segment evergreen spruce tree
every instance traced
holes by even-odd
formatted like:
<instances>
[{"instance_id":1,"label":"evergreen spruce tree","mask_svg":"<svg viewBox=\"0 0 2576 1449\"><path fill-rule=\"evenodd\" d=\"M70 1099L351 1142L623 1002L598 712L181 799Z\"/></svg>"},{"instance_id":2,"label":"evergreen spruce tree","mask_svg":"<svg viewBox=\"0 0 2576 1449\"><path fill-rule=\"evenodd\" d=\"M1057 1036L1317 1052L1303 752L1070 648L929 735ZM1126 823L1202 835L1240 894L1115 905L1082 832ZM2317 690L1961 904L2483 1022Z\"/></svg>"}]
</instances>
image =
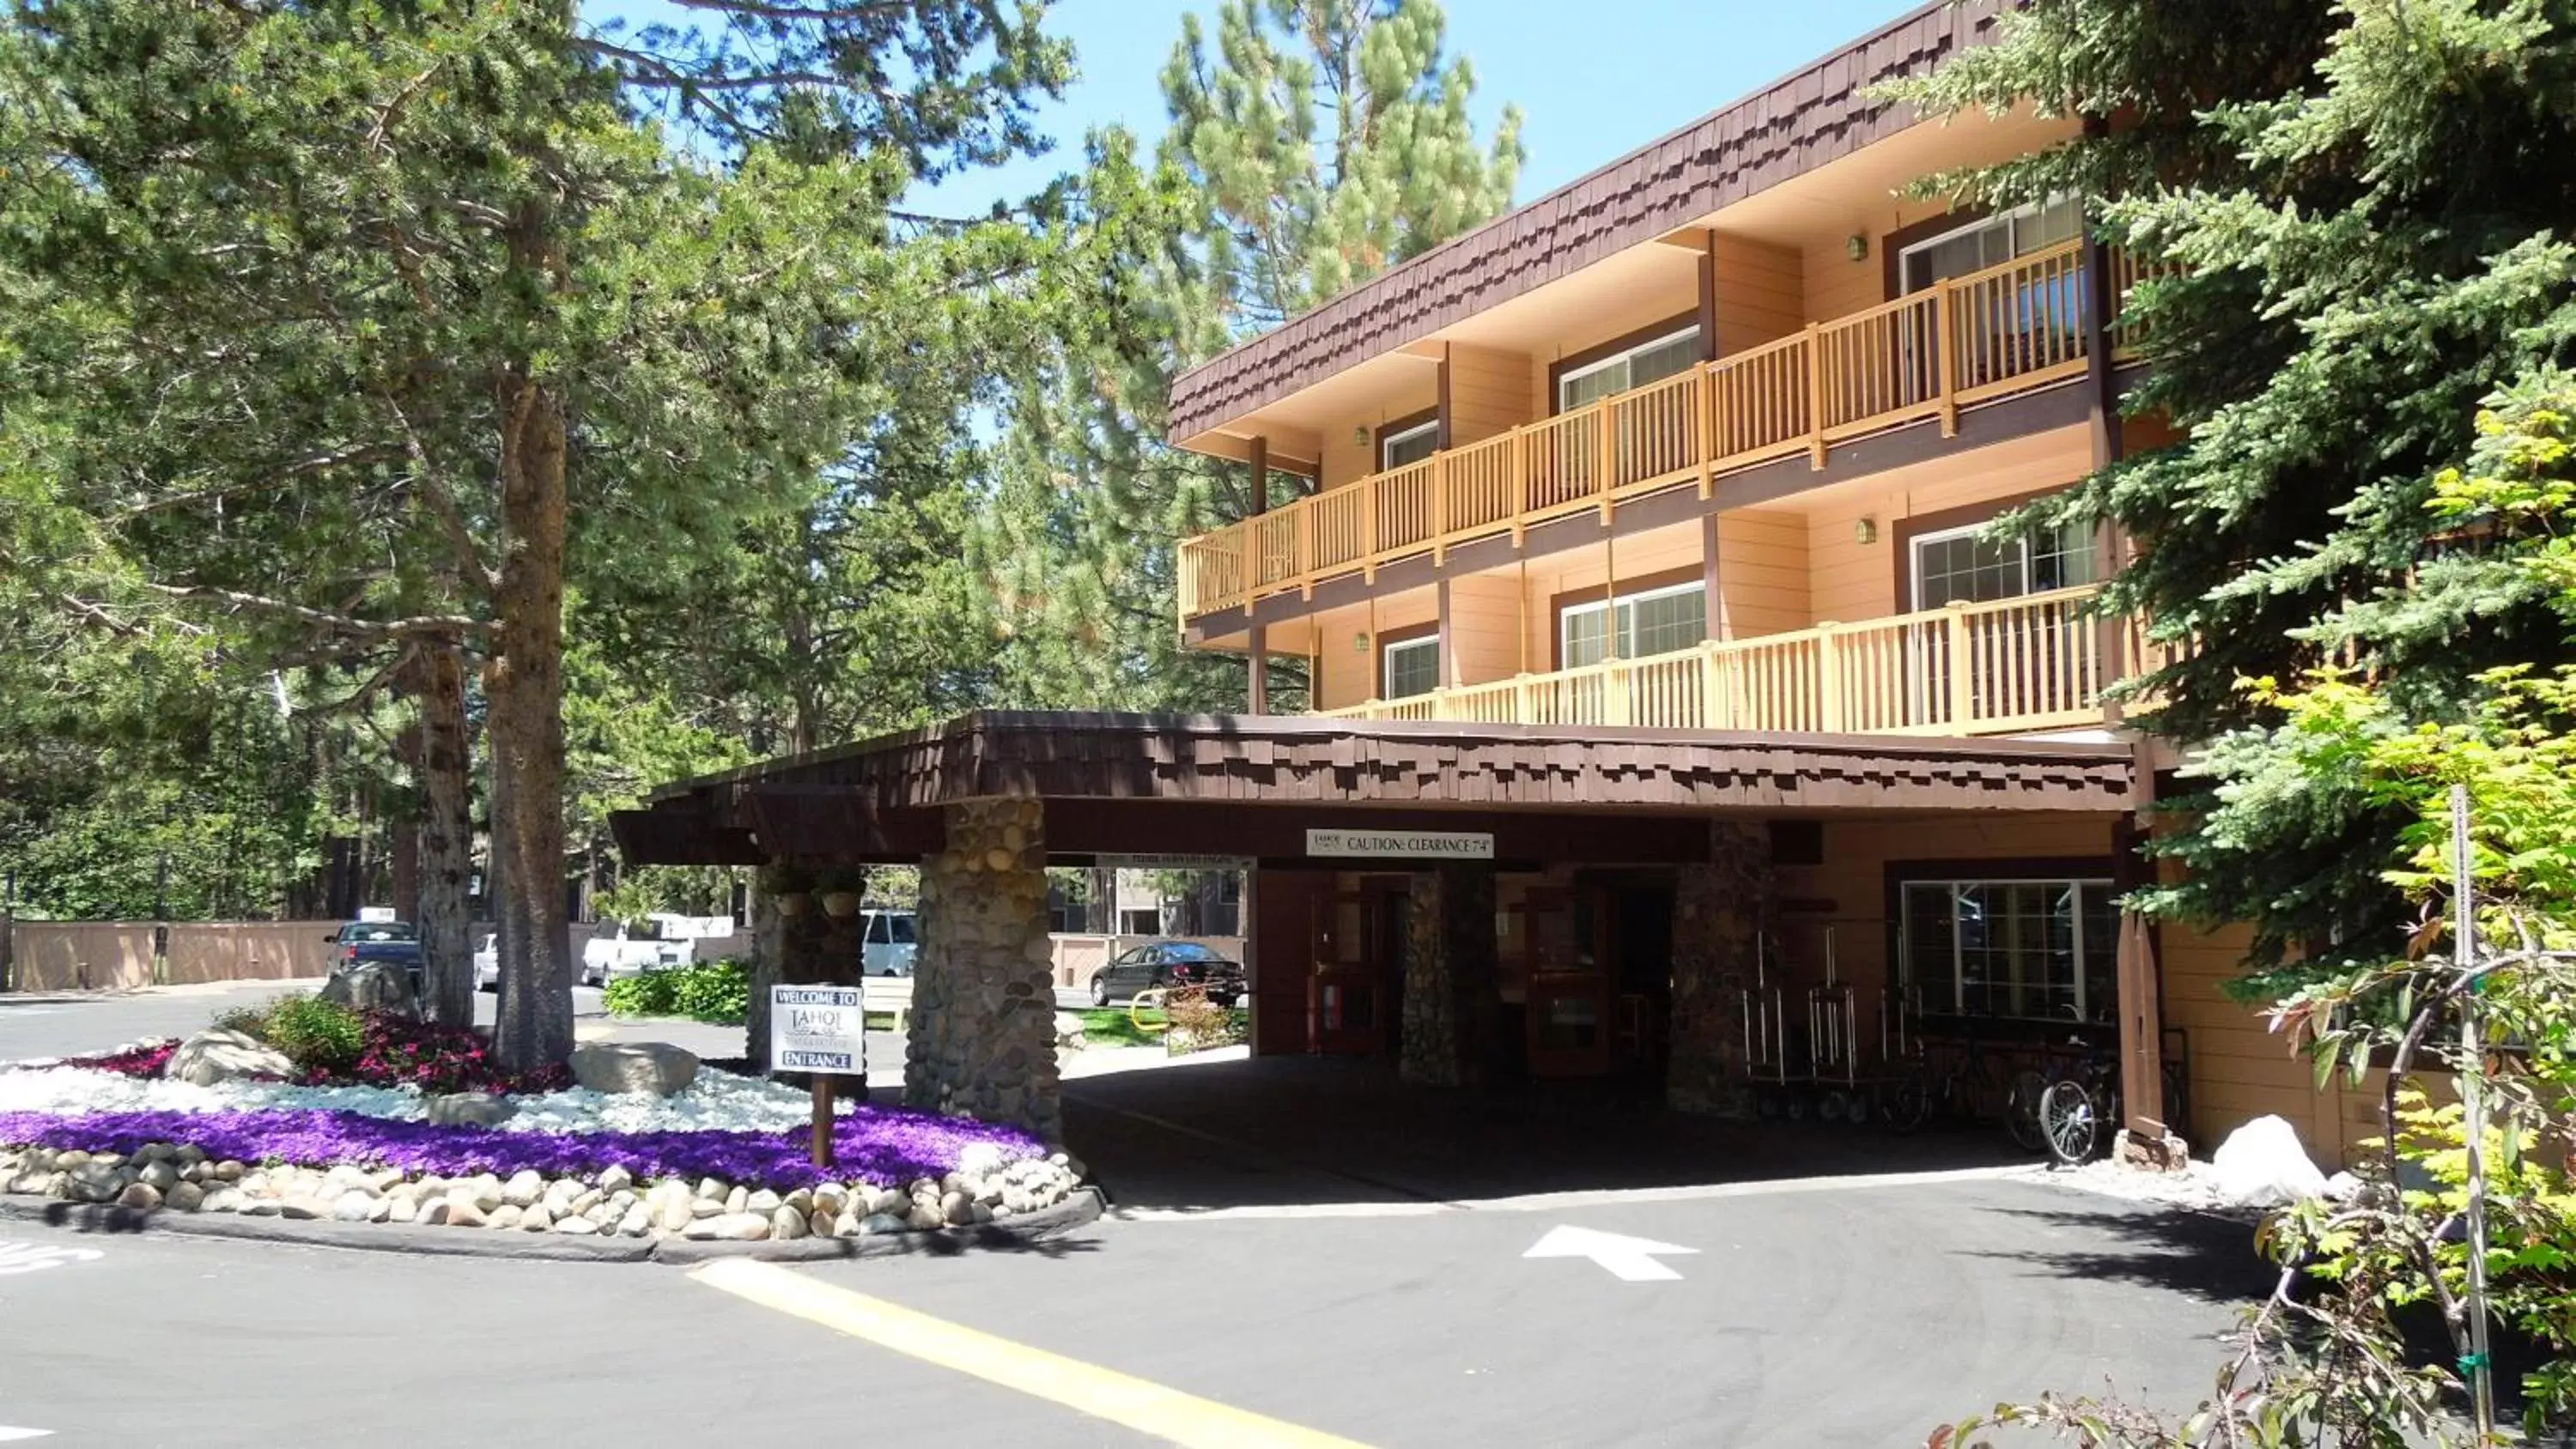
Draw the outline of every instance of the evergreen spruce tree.
<instances>
[{"instance_id":1,"label":"evergreen spruce tree","mask_svg":"<svg viewBox=\"0 0 2576 1449\"><path fill-rule=\"evenodd\" d=\"M2159 707L2137 721L2202 753L2162 841L2189 876L2151 904L2201 921L2252 921L2261 968L2332 943L2369 951L2403 926L2406 907L2380 877L2406 819L2308 768L2277 734L2283 713L2248 681L2283 681L2338 662L2366 673L2409 720L2450 723L2475 713L2488 668L2565 662L2569 630L2536 592L2479 566L2493 540L2427 510L2437 478L2469 461L2481 403L2576 354L2576 3L2535 0L2042 0L2007 20L2004 44L1960 57L1909 92L1934 110L2025 105L2085 119L2084 134L2039 156L1939 184L1986 202L2079 191L2108 238L2177 273L2144 288L2129 308L2152 368L2131 409L2170 421L2182 440L2110 466L2032 522L2113 521L2139 551L2105 599L2189 650L2146 682Z\"/></svg>"}]
</instances>

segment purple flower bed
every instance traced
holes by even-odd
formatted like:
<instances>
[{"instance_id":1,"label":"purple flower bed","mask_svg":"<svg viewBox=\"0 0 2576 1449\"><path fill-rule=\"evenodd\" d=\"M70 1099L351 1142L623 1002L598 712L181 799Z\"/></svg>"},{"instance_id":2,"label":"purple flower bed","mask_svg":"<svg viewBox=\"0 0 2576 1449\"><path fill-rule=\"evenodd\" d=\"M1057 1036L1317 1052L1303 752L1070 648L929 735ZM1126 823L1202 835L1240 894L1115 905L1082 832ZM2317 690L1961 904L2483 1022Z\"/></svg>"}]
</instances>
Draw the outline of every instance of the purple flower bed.
<instances>
[{"instance_id":1,"label":"purple flower bed","mask_svg":"<svg viewBox=\"0 0 2576 1449\"><path fill-rule=\"evenodd\" d=\"M589 1175L620 1165L639 1178L717 1178L732 1184L786 1191L828 1180L863 1180L892 1187L954 1171L966 1146L988 1143L1010 1161L1044 1154L1040 1140L1015 1128L865 1106L836 1122L837 1166L825 1171L810 1164L806 1132L758 1133L710 1130L562 1135L388 1120L345 1111L291 1110L202 1114L162 1112L104 1113L65 1117L33 1113L0 1113L0 1144L130 1153L151 1142L196 1146L214 1158L313 1166L349 1163L451 1177L533 1170L548 1176Z\"/></svg>"}]
</instances>

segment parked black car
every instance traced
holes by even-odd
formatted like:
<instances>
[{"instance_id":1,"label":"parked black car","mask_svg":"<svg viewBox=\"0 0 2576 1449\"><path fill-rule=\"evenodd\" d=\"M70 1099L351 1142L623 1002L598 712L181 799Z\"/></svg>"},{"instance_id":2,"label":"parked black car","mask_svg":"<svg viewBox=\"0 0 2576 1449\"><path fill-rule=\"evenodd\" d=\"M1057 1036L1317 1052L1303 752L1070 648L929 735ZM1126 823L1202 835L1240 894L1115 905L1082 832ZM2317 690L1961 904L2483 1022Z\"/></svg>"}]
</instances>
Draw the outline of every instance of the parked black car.
<instances>
[{"instance_id":1,"label":"parked black car","mask_svg":"<svg viewBox=\"0 0 2576 1449\"><path fill-rule=\"evenodd\" d=\"M415 991L419 987L424 966L417 930L412 924L398 921L347 922L330 938L335 948L331 969L334 976L367 962L382 961L403 966L409 972Z\"/></svg>"},{"instance_id":2,"label":"parked black car","mask_svg":"<svg viewBox=\"0 0 2576 1449\"><path fill-rule=\"evenodd\" d=\"M1213 1004L1230 1008L1239 1002L1248 988L1245 968L1204 946L1184 941L1143 945L1120 954L1093 976L1091 994L1096 1007L1132 999L1137 992L1153 988L1199 988Z\"/></svg>"}]
</instances>

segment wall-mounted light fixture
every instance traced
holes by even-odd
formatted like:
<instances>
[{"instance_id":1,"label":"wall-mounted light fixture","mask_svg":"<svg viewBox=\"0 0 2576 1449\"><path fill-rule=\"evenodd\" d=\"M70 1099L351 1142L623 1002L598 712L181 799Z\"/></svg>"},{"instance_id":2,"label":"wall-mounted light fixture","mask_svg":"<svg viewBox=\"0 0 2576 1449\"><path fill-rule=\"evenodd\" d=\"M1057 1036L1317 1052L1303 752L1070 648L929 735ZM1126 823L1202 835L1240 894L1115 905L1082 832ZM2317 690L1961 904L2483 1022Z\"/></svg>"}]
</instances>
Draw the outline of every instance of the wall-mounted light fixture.
<instances>
[{"instance_id":1,"label":"wall-mounted light fixture","mask_svg":"<svg viewBox=\"0 0 2576 1449\"><path fill-rule=\"evenodd\" d=\"M1352 441L1354 446L1364 448L1368 446L1371 439L1371 429L1365 425L1354 426Z\"/></svg>"},{"instance_id":2,"label":"wall-mounted light fixture","mask_svg":"<svg viewBox=\"0 0 2576 1449\"><path fill-rule=\"evenodd\" d=\"M1863 261L1868 258L1870 250L1870 237L1865 233L1857 232L1847 236L1846 247L1848 257L1855 262Z\"/></svg>"},{"instance_id":3,"label":"wall-mounted light fixture","mask_svg":"<svg viewBox=\"0 0 2576 1449\"><path fill-rule=\"evenodd\" d=\"M1865 546L1875 544L1878 536L1878 525L1875 517L1865 516L1855 520L1854 535L1857 544Z\"/></svg>"},{"instance_id":4,"label":"wall-mounted light fixture","mask_svg":"<svg viewBox=\"0 0 2576 1449\"><path fill-rule=\"evenodd\" d=\"M1371 646L1371 635L1365 631L1361 631L1354 634L1354 652L1367 653Z\"/></svg>"}]
</instances>

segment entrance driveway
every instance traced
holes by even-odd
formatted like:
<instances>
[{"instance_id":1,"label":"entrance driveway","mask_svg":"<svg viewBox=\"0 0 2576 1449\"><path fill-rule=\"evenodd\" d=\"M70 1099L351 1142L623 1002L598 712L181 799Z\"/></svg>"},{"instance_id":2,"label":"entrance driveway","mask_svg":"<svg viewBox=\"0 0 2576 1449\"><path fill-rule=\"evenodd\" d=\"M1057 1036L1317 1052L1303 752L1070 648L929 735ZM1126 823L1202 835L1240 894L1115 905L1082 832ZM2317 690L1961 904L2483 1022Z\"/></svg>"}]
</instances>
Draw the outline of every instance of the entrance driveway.
<instances>
[{"instance_id":1,"label":"entrance driveway","mask_svg":"<svg viewBox=\"0 0 2576 1449\"><path fill-rule=\"evenodd\" d=\"M1619 1081L1527 1083L1484 1089L1436 1089L1400 1083L1385 1062L1300 1056L1256 1058L1069 1081L1064 1085L1067 1142L1122 1211L1252 1210L1308 1205L1431 1204L1570 1193L1691 1188L1782 1179L2003 1167L2031 1161L1991 1129L1931 1129L1908 1137L1843 1126L1719 1122L1667 1112L1651 1089Z\"/></svg>"}]
</instances>

